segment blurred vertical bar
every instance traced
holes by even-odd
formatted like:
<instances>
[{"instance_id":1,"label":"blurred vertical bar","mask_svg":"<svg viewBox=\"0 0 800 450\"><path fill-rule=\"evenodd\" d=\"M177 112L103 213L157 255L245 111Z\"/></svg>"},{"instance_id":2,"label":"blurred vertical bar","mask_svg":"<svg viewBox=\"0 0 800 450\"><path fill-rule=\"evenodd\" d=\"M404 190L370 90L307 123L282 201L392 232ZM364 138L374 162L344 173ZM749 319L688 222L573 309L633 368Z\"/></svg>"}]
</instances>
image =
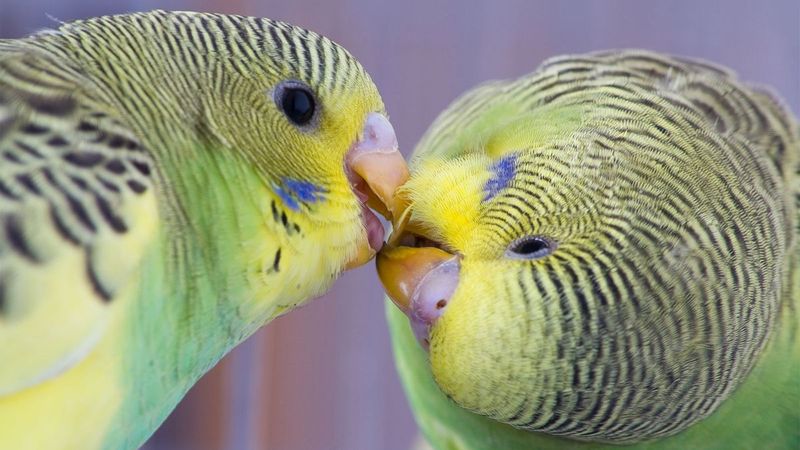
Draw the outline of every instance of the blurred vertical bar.
<instances>
[{"instance_id":1,"label":"blurred vertical bar","mask_svg":"<svg viewBox=\"0 0 800 450\"><path fill-rule=\"evenodd\" d=\"M236 349L231 355L231 371L236 375L228 380L228 390L231 396L231 413L228 419L228 428L230 432L227 438L227 449L252 449L265 448L258 441L258 418L262 416L259 399L268 398L269 393L265 387L265 381L270 371L270 362L266 351L270 338L267 329L262 329Z\"/></svg>"}]
</instances>

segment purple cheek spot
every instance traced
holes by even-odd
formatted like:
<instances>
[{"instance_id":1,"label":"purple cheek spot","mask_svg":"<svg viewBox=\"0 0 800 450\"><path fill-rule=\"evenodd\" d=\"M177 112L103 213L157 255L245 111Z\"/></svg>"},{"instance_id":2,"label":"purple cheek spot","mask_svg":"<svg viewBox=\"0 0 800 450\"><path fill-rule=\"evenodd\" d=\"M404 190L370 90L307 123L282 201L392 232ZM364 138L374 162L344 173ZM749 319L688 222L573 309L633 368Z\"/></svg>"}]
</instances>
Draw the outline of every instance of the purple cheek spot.
<instances>
[{"instance_id":1,"label":"purple cheek spot","mask_svg":"<svg viewBox=\"0 0 800 450\"><path fill-rule=\"evenodd\" d=\"M319 186L307 181L294 179L285 177L282 180L288 191L292 192L300 202L313 203L322 200L327 190Z\"/></svg>"},{"instance_id":2,"label":"purple cheek spot","mask_svg":"<svg viewBox=\"0 0 800 450\"><path fill-rule=\"evenodd\" d=\"M426 274L417 287L412 297L409 314L412 328L416 337L427 350L429 343L428 339L431 326L444 312L458 284L460 264L458 258L455 257L444 262Z\"/></svg>"},{"instance_id":3,"label":"purple cheek spot","mask_svg":"<svg viewBox=\"0 0 800 450\"><path fill-rule=\"evenodd\" d=\"M327 190L310 182L306 181L283 177L280 185L276 184L272 187L281 199L284 205L293 210L298 210L301 203L308 204L315 203L324 200Z\"/></svg>"},{"instance_id":4,"label":"purple cheek spot","mask_svg":"<svg viewBox=\"0 0 800 450\"><path fill-rule=\"evenodd\" d=\"M281 187L277 185L273 186L274 190L278 195L281 199L284 205L289 208L295 211L299 209L299 204L291 194Z\"/></svg>"},{"instance_id":5,"label":"purple cheek spot","mask_svg":"<svg viewBox=\"0 0 800 450\"><path fill-rule=\"evenodd\" d=\"M485 195L483 199L484 202L489 201L501 191L507 187L513 179L516 173L517 155L512 153L505 156L493 163L490 169L493 174L489 180L485 184L484 189Z\"/></svg>"}]
</instances>

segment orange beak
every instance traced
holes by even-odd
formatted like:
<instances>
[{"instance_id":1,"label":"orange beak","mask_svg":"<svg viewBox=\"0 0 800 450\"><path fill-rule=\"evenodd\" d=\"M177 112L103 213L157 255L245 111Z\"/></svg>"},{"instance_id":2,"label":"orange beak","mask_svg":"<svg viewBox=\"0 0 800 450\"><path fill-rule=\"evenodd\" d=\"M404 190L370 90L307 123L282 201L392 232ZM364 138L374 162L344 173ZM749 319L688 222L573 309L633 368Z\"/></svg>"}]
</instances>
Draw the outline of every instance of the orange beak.
<instances>
[{"instance_id":1,"label":"orange beak","mask_svg":"<svg viewBox=\"0 0 800 450\"><path fill-rule=\"evenodd\" d=\"M406 238L412 238L415 243L421 243L413 236L424 237L425 233L418 223L411 220L412 213L411 202L402 191L394 197L393 232L386 245L378 254L376 258L377 272L386 292L397 307L407 315L413 332L423 347L427 349L430 343L429 334L434 324L445 311L458 285L461 267L461 257L436 247L406 246Z\"/></svg>"},{"instance_id":2,"label":"orange beak","mask_svg":"<svg viewBox=\"0 0 800 450\"><path fill-rule=\"evenodd\" d=\"M395 213L402 207L397 198L396 193L399 187L405 183L409 176L407 165L399 150L394 129L386 117L377 113L371 113L367 116L360 138L347 153L345 161L346 172L355 193L362 203L362 219L366 235L359 244L358 251L344 267L350 269L367 263L383 245L384 235L383 225L369 208L373 208L388 219L393 219Z\"/></svg>"},{"instance_id":3,"label":"orange beak","mask_svg":"<svg viewBox=\"0 0 800 450\"><path fill-rule=\"evenodd\" d=\"M437 248L429 247L418 248L401 246L380 252L376 258L377 272L386 292L399 309L408 314L411 308L412 298L423 280L431 271L447 261L452 260L453 255Z\"/></svg>"},{"instance_id":4,"label":"orange beak","mask_svg":"<svg viewBox=\"0 0 800 450\"><path fill-rule=\"evenodd\" d=\"M444 313L459 283L460 258L434 247L398 247L381 251L376 258L378 274L390 299L408 316L413 334L424 348L428 350L430 343L430 332L435 323Z\"/></svg>"}]
</instances>

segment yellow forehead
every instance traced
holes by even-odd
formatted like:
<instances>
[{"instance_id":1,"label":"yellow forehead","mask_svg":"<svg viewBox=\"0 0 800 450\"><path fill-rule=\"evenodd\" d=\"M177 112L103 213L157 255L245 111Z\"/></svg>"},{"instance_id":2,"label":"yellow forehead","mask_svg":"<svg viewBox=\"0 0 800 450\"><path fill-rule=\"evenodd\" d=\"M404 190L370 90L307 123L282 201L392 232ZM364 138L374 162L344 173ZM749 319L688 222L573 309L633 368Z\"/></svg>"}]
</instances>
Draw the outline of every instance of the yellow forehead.
<instances>
[{"instance_id":1,"label":"yellow forehead","mask_svg":"<svg viewBox=\"0 0 800 450\"><path fill-rule=\"evenodd\" d=\"M434 160L422 162L405 187L413 203L413 220L430 233L430 237L445 242L458 249L465 249L470 239L474 237L474 231L480 215L480 208L485 194L483 189L491 174L487 169L492 162L487 156L478 154L455 160Z\"/></svg>"}]
</instances>

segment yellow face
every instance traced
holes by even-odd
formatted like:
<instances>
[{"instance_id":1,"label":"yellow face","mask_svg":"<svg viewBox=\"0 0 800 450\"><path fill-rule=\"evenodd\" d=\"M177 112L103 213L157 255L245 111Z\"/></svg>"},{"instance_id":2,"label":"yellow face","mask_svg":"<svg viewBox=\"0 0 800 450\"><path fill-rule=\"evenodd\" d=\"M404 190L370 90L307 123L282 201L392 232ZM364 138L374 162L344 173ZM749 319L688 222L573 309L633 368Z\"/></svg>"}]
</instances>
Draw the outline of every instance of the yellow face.
<instances>
[{"instance_id":1,"label":"yellow face","mask_svg":"<svg viewBox=\"0 0 800 450\"><path fill-rule=\"evenodd\" d=\"M497 158L476 154L449 161L422 161L403 190L411 205L411 218L397 244L427 253L431 246L444 250L414 260L415 267L423 267L406 309L423 346L429 348L432 372L439 386L461 406L506 421L540 389L554 393L561 390L571 368L563 356L563 336L572 332L561 311L561 300L552 294L565 290L560 277L573 277L576 287L594 275L580 256L593 253L598 244L597 230L603 205L586 199L599 198L609 174L601 166L575 160L580 149L514 151ZM398 270L407 274L415 269L406 265L393 271L395 255L402 259L404 255L390 252L378 255L379 271L384 279L393 277ZM437 265L453 264L454 254L457 276L446 270L436 272ZM575 296L567 306L576 308L574 320L583 320ZM556 176L565 178L569 183L545 183Z\"/></svg>"},{"instance_id":2,"label":"yellow face","mask_svg":"<svg viewBox=\"0 0 800 450\"><path fill-rule=\"evenodd\" d=\"M340 270L365 263L383 243L383 227L367 205L386 215L390 214L395 190L409 175L378 91L363 67L341 47L321 36L280 23L270 23L275 33L271 35L274 45L261 48L263 59L253 61L253 55L217 61L219 71L209 70L206 82L208 92L204 126L237 163L253 169L261 180L257 200L268 199L259 209L278 218L276 231L286 245L300 253L307 250L320 253L319 266L308 271L316 280L331 280ZM316 242L314 249L301 248L305 242ZM224 91L213 85L224 79ZM284 248L283 259L290 257Z\"/></svg>"}]
</instances>

